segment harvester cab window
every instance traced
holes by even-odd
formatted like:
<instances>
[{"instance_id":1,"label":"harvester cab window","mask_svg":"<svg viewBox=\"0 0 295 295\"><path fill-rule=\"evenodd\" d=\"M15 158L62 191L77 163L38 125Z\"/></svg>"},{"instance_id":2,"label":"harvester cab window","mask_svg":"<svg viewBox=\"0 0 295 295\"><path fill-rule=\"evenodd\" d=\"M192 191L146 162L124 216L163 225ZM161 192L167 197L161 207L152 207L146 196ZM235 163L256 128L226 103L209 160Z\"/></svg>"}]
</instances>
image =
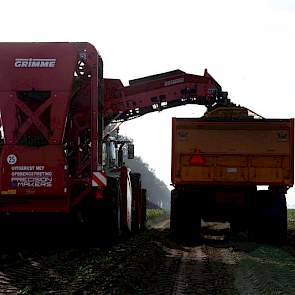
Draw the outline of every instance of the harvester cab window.
<instances>
[{"instance_id":1,"label":"harvester cab window","mask_svg":"<svg viewBox=\"0 0 295 295\"><path fill-rule=\"evenodd\" d=\"M115 166L116 164L116 147L114 143L115 142L110 142L109 145L109 165L111 166Z\"/></svg>"},{"instance_id":2,"label":"harvester cab window","mask_svg":"<svg viewBox=\"0 0 295 295\"><path fill-rule=\"evenodd\" d=\"M106 147L106 143L103 143L102 146L102 165L105 166L106 166L107 162L107 156Z\"/></svg>"},{"instance_id":3,"label":"harvester cab window","mask_svg":"<svg viewBox=\"0 0 295 295\"><path fill-rule=\"evenodd\" d=\"M2 125L0 128L0 148L4 143L4 130Z\"/></svg>"},{"instance_id":4,"label":"harvester cab window","mask_svg":"<svg viewBox=\"0 0 295 295\"><path fill-rule=\"evenodd\" d=\"M109 141L103 144L103 166L106 166L113 167L117 165L117 151L115 143L111 141Z\"/></svg>"}]
</instances>

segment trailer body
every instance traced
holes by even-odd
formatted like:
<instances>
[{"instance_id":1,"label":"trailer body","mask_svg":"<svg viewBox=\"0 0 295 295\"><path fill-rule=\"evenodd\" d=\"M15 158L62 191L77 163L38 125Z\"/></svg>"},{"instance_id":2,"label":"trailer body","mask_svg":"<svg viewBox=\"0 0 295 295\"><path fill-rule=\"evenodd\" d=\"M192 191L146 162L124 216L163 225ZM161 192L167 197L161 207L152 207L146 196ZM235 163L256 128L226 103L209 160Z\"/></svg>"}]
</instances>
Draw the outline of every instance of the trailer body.
<instances>
[{"instance_id":1,"label":"trailer body","mask_svg":"<svg viewBox=\"0 0 295 295\"><path fill-rule=\"evenodd\" d=\"M216 122L193 119L179 119L173 118L172 125L173 131L172 135L173 139L172 150L172 183L176 185L186 184L227 185L255 185L292 186L294 177L294 161L293 157L294 143L294 120L273 120L269 119L246 121L222 121Z\"/></svg>"},{"instance_id":2,"label":"trailer body","mask_svg":"<svg viewBox=\"0 0 295 295\"><path fill-rule=\"evenodd\" d=\"M286 239L287 231L287 214L285 194L294 182L294 119L268 119L240 116L245 112L243 108L237 117L237 108L232 110L228 107L228 110L215 110L215 116L208 115L197 119L172 118L172 153L171 174L174 187L171 197L171 230L177 235L197 238L200 234L200 219L211 220L229 221L234 231L248 230L249 237L262 238L273 241L282 241ZM266 190L259 189L268 186Z\"/></svg>"}]
</instances>

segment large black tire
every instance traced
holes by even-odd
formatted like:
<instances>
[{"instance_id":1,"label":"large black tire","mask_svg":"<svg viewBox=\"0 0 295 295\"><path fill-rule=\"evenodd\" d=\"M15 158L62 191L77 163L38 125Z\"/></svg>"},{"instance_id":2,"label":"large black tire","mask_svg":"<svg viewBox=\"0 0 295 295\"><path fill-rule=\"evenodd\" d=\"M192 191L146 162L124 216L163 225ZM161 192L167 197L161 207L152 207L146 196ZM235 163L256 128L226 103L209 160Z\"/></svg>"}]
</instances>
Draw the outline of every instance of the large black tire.
<instances>
[{"instance_id":1,"label":"large black tire","mask_svg":"<svg viewBox=\"0 0 295 295\"><path fill-rule=\"evenodd\" d=\"M120 205L121 205L120 198L121 197L120 190L120 184L118 179L109 177L107 181L107 186L104 191L104 195L103 199L96 200L94 196L85 200L78 209L77 214L79 216L80 232L79 234L84 241L94 246L104 241L110 241L116 239L121 233L121 218L120 214L121 210Z\"/></svg>"},{"instance_id":2,"label":"large black tire","mask_svg":"<svg viewBox=\"0 0 295 295\"><path fill-rule=\"evenodd\" d=\"M241 208L237 208L236 211L237 212L234 212L230 220L230 230L233 235L234 233L234 235L239 233L245 231L245 230L247 226L245 223L246 218L244 218L244 213L242 210L238 210Z\"/></svg>"},{"instance_id":3,"label":"large black tire","mask_svg":"<svg viewBox=\"0 0 295 295\"><path fill-rule=\"evenodd\" d=\"M141 229L139 230L144 231L146 228L146 204L147 196L146 189L142 189L142 205L141 212L142 210L141 215Z\"/></svg>"},{"instance_id":4,"label":"large black tire","mask_svg":"<svg viewBox=\"0 0 295 295\"><path fill-rule=\"evenodd\" d=\"M278 195L275 202L276 202L276 207L278 210L278 212L273 228L275 242L279 243L281 244L286 242L287 241L288 231L288 224L287 207L285 194L278 194Z\"/></svg>"},{"instance_id":5,"label":"large black tire","mask_svg":"<svg viewBox=\"0 0 295 295\"><path fill-rule=\"evenodd\" d=\"M105 228L107 231L107 235L112 238L118 238L122 233L122 229L121 206L121 198L120 183L119 179L108 177L108 184L105 190L105 210L104 214L105 222Z\"/></svg>"},{"instance_id":6,"label":"large black tire","mask_svg":"<svg viewBox=\"0 0 295 295\"><path fill-rule=\"evenodd\" d=\"M176 190L175 189L171 191L171 199L170 216L170 231L173 236L177 236L178 231L179 231L178 227L179 227L177 223L179 219L178 218L177 212L178 206L177 202L178 200L178 194Z\"/></svg>"},{"instance_id":7,"label":"large black tire","mask_svg":"<svg viewBox=\"0 0 295 295\"><path fill-rule=\"evenodd\" d=\"M286 199L284 194L277 191L257 191L255 200L253 202L253 207L252 205L253 212L251 220L249 226L249 238L258 242L265 242L273 244L281 244L285 242L287 238L287 212Z\"/></svg>"},{"instance_id":8,"label":"large black tire","mask_svg":"<svg viewBox=\"0 0 295 295\"><path fill-rule=\"evenodd\" d=\"M141 217L142 198L141 179L141 175L138 173L130 173L130 177L132 188L132 205L131 226L131 232L135 234L139 232L141 228L141 220L140 215Z\"/></svg>"},{"instance_id":9,"label":"large black tire","mask_svg":"<svg viewBox=\"0 0 295 295\"><path fill-rule=\"evenodd\" d=\"M170 226L171 234L177 239L186 242L195 242L200 239L201 221L200 209L198 205L197 196L190 193L184 192L179 192L176 190L171 191L171 199Z\"/></svg>"}]
</instances>

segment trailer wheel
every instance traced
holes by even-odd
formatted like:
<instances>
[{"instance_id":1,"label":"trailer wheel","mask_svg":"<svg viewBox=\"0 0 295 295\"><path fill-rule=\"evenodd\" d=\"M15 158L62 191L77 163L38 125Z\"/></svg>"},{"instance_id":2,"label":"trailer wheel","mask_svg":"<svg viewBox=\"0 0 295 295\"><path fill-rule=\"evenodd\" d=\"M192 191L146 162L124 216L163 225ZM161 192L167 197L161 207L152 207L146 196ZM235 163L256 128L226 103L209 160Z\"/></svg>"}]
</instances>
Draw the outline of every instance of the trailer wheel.
<instances>
[{"instance_id":1,"label":"trailer wheel","mask_svg":"<svg viewBox=\"0 0 295 295\"><path fill-rule=\"evenodd\" d=\"M177 214L178 205L177 204L178 198L178 194L176 190L175 189L171 191L171 199L170 216L170 231L172 235L177 236L178 229L177 223L178 219Z\"/></svg>"},{"instance_id":2,"label":"trailer wheel","mask_svg":"<svg viewBox=\"0 0 295 295\"><path fill-rule=\"evenodd\" d=\"M170 228L172 235L176 238L181 240L185 242L195 242L200 239L201 221L200 209L198 205L196 196L185 192L179 192L176 190L171 191L171 203Z\"/></svg>"},{"instance_id":3,"label":"trailer wheel","mask_svg":"<svg viewBox=\"0 0 295 295\"><path fill-rule=\"evenodd\" d=\"M235 206L231 212L230 227L232 234L234 234L234 235L247 230L247 219L246 212L245 208L240 208L239 206Z\"/></svg>"},{"instance_id":4,"label":"trailer wheel","mask_svg":"<svg viewBox=\"0 0 295 295\"><path fill-rule=\"evenodd\" d=\"M269 224L269 229L271 240L273 243L277 243L281 244L286 242L287 238L287 231L288 227L287 218L287 208L285 194L277 192L274 192L272 203L272 212L273 210L274 214L272 217L272 222L273 222L272 226L270 225Z\"/></svg>"},{"instance_id":5,"label":"trailer wheel","mask_svg":"<svg viewBox=\"0 0 295 295\"><path fill-rule=\"evenodd\" d=\"M253 217L250 223L249 228L249 238L255 240L259 242L265 242L277 244L281 244L285 242L287 238L287 210L285 194L281 193L277 191L257 191L255 199L252 206L253 212Z\"/></svg>"}]
</instances>

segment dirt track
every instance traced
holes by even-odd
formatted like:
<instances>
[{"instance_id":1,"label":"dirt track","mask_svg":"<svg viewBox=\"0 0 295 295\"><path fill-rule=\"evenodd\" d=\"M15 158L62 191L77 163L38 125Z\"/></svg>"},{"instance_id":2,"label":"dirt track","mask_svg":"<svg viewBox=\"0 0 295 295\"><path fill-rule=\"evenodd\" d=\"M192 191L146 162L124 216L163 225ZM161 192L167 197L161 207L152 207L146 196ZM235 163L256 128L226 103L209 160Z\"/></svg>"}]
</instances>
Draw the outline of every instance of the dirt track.
<instances>
[{"instance_id":1,"label":"dirt track","mask_svg":"<svg viewBox=\"0 0 295 295\"><path fill-rule=\"evenodd\" d=\"M295 224L290 224L290 240L289 245L280 248L272 246L250 243L242 236L224 239L228 234L214 225L204 227L206 239L199 245L190 246L177 244L170 239L167 228L170 224L165 220L158 223L156 227L127 240L123 240L113 245L105 245L98 248L85 248L69 246L45 248L44 244L41 248L37 246L24 250L20 248L1 250L0 255L0 294L207 294L295 294L295 260L294 256Z\"/></svg>"}]
</instances>

